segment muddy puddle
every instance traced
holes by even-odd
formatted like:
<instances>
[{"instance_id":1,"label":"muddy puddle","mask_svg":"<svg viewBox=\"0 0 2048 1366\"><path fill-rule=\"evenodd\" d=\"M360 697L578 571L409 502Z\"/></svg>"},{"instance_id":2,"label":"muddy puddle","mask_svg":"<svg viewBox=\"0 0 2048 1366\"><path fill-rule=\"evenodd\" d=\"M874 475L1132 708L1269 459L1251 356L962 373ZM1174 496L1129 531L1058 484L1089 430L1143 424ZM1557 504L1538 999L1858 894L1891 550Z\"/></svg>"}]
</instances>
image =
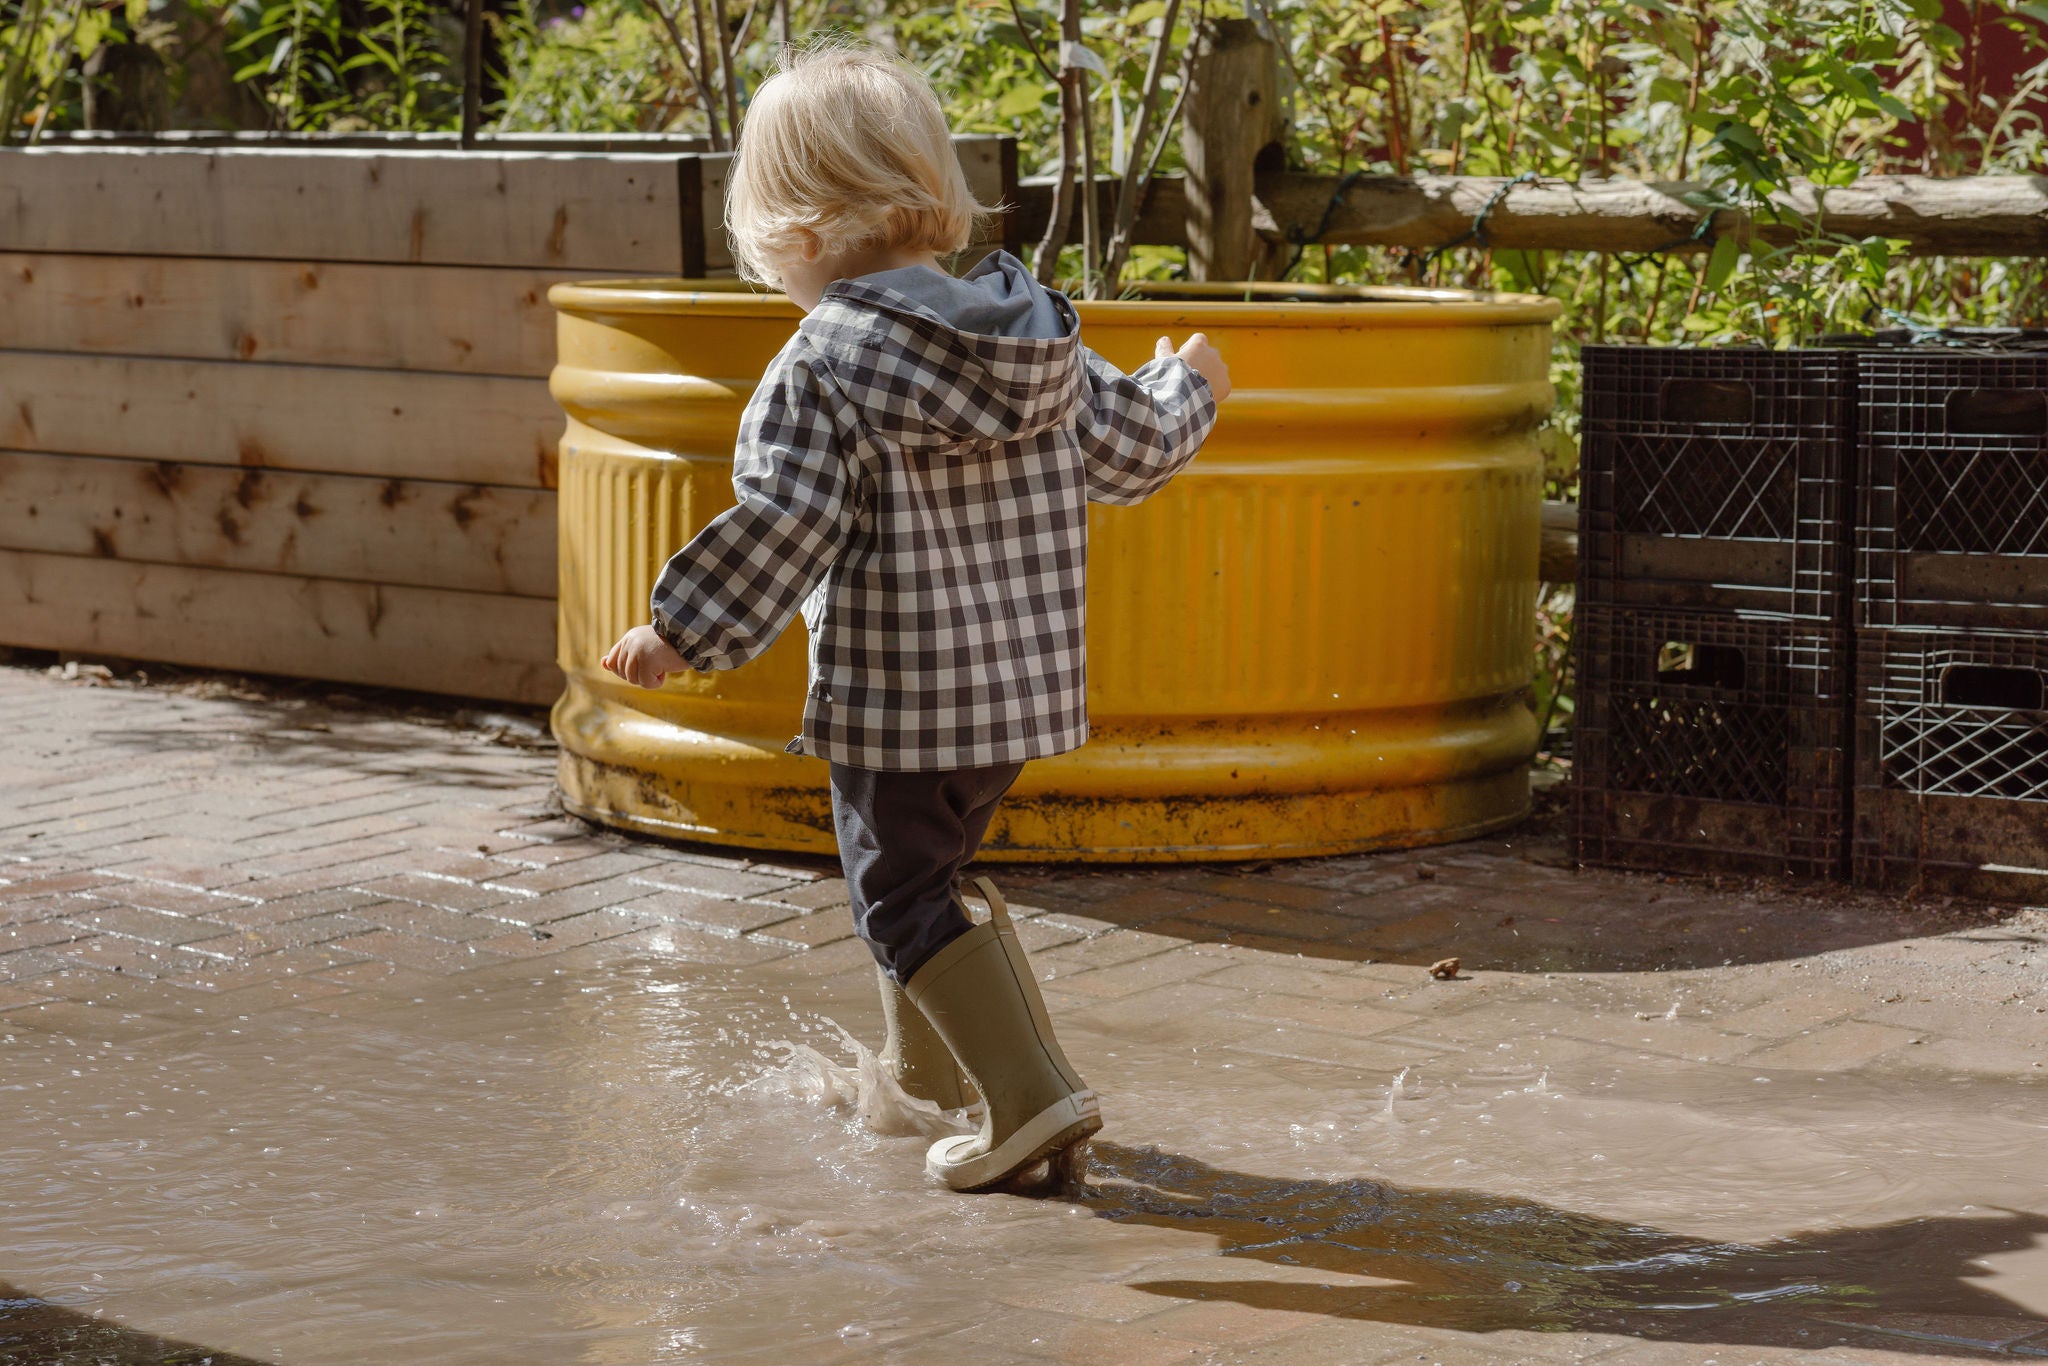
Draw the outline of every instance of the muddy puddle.
<instances>
[{"instance_id":1,"label":"muddy puddle","mask_svg":"<svg viewBox=\"0 0 2048 1366\"><path fill-rule=\"evenodd\" d=\"M959 1198L926 1184L920 1136L945 1122L873 1091L834 1020L871 1037L879 1013L863 985L813 987L797 1002L742 975L643 956L601 967L492 969L337 1020L290 1009L123 1040L1 1030L0 1361L217 1361L305 1363L796 1361L1005 1353L959 1340L1008 1303L1129 1320L1196 1299L1312 1314L1352 1323L1624 1335L1712 1344L1833 1344L1864 1323L1957 1313L2011 1322L2014 1337L2048 1328L2048 1092L2029 1086L1775 1074L1613 1054L1543 1070L1497 1048L1343 1085L1326 1069L1069 1033L1069 1050L1104 1094L1108 1126L1079 1199Z\"/></svg>"}]
</instances>

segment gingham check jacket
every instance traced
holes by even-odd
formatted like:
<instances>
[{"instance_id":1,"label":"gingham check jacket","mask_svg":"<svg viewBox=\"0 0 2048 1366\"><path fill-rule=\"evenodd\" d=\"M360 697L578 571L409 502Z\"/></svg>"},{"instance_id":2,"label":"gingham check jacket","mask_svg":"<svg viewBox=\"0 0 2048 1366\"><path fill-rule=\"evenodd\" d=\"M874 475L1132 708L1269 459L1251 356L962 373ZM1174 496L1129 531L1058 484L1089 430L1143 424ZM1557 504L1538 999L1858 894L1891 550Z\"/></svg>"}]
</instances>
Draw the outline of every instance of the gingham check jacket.
<instances>
[{"instance_id":1,"label":"gingham check jacket","mask_svg":"<svg viewBox=\"0 0 2048 1366\"><path fill-rule=\"evenodd\" d=\"M1054 340L963 334L908 297L857 280L834 283L770 366L742 416L732 480L739 500L668 561L652 593L653 626L698 671L736 667L767 649L801 609L810 632L810 683L801 733L789 750L864 769L938 771L1020 762L1073 749L1087 738L1085 654L1086 503L1137 503L1159 489L1196 453L1216 419L1209 385L1181 359L1154 360L1128 376L1080 344L1072 305L1055 295L1068 334Z\"/></svg>"}]
</instances>

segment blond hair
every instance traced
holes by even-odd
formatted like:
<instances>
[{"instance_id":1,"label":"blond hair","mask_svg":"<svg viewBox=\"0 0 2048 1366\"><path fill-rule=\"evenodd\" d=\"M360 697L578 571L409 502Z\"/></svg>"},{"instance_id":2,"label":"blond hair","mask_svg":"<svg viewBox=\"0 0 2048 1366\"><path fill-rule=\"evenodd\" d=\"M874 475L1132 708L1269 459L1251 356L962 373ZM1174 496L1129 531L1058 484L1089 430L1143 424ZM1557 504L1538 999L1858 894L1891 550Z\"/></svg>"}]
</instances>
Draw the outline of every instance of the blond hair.
<instances>
[{"instance_id":1,"label":"blond hair","mask_svg":"<svg viewBox=\"0 0 2048 1366\"><path fill-rule=\"evenodd\" d=\"M771 287L781 282L773 260L798 253L807 234L827 253L879 246L931 250L947 256L967 246L977 221L990 212L967 187L938 98L923 75L894 56L836 37L784 52L778 73L760 86L752 99L726 186L725 222L740 275Z\"/></svg>"}]
</instances>

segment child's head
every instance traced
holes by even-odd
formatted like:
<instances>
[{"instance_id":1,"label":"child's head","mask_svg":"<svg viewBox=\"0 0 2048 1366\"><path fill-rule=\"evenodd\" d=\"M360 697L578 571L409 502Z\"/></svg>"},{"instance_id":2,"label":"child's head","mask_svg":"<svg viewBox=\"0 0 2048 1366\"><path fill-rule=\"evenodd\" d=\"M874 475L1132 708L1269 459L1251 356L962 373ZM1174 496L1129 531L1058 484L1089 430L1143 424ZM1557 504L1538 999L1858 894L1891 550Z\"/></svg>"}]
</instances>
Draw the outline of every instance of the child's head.
<instances>
[{"instance_id":1,"label":"child's head","mask_svg":"<svg viewBox=\"0 0 2048 1366\"><path fill-rule=\"evenodd\" d=\"M779 73L761 85L751 102L726 188L725 219L739 271L745 278L770 285L782 283L778 262L801 253L808 240L825 254L880 247L952 254L968 244L976 218L989 211L975 201L962 173L938 98L920 73L893 57L841 39L785 53Z\"/></svg>"}]
</instances>

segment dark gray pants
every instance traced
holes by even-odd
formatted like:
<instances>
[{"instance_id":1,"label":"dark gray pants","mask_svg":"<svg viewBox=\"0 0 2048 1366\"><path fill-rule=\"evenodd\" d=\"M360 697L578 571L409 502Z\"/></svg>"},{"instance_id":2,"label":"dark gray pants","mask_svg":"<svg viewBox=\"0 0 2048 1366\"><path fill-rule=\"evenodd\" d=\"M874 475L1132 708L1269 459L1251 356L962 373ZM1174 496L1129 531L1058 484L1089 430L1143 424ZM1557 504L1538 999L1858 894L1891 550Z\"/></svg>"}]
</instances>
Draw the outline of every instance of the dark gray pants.
<instances>
[{"instance_id":1,"label":"dark gray pants","mask_svg":"<svg viewBox=\"0 0 2048 1366\"><path fill-rule=\"evenodd\" d=\"M929 773L872 771L833 763L830 768L833 814L856 930L881 965L900 986L928 960L971 926L956 892L959 872L976 854L997 804L1021 772L1022 764Z\"/></svg>"}]
</instances>

